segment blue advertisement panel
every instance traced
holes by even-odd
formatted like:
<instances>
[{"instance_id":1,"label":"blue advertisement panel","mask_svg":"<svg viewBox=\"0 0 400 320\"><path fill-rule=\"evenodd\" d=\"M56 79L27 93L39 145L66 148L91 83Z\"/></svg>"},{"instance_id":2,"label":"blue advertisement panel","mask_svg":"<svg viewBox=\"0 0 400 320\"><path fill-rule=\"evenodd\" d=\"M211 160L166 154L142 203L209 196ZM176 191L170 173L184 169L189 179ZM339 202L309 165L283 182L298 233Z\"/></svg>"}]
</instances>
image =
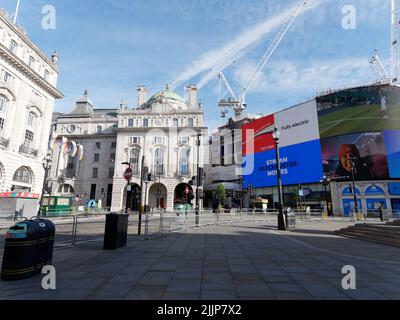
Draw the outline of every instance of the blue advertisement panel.
<instances>
[{"instance_id":1,"label":"blue advertisement panel","mask_svg":"<svg viewBox=\"0 0 400 320\"><path fill-rule=\"evenodd\" d=\"M400 178L400 131L384 131L385 142L387 154L388 163L389 167L389 172L390 178Z\"/></svg>"},{"instance_id":2,"label":"blue advertisement panel","mask_svg":"<svg viewBox=\"0 0 400 320\"><path fill-rule=\"evenodd\" d=\"M344 216L348 217L352 213L354 212L355 205L354 205L355 203L353 199L343 199ZM362 210L362 204L361 199L357 199L358 207L359 210Z\"/></svg>"},{"instance_id":3,"label":"blue advertisement panel","mask_svg":"<svg viewBox=\"0 0 400 320\"><path fill-rule=\"evenodd\" d=\"M366 199L367 209L369 211L376 211L381 205L383 209L387 209L387 204L385 199Z\"/></svg>"},{"instance_id":4,"label":"blue advertisement panel","mask_svg":"<svg viewBox=\"0 0 400 320\"><path fill-rule=\"evenodd\" d=\"M395 183L395 182L393 183L389 183L389 193L392 195L400 195L400 183Z\"/></svg>"},{"instance_id":5,"label":"blue advertisement panel","mask_svg":"<svg viewBox=\"0 0 400 320\"><path fill-rule=\"evenodd\" d=\"M319 139L307 142L280 148L282 183L284 185L294 185L300 183L306 183L319 182L323 175L322 170L321 146ZM256 188L260 187L277 186L276 153L275 149L267 151L248 155L244 157L245 161L254 156L254 171L252 174L243 176L243 184L246 189L250 183Z\"/></svg>"}]
</instances>

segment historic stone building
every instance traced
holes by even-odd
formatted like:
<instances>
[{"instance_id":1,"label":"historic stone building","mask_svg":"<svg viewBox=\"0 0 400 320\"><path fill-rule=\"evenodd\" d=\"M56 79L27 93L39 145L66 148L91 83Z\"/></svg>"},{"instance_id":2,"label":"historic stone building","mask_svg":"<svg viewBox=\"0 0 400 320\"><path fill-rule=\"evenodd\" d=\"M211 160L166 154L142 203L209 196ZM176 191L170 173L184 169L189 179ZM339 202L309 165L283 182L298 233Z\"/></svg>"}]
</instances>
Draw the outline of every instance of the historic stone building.
<instances>
[{"instance_id":1,"label":"historic stone building","mask_svg":"<svg viewBox=\"0 0 400 320\"><path fill-rule=\"evenodd\" d=\"M12 191L21 192L25 194L36 194L36 199L42 190L44 172L42 161L48 151L48 141L55 100L64 97L56 88L59 71L57 65L58 57L55 52L50 59L30 40L23 29L12 22L5 11L0 11L0 192L4 192L3 196Z\"/></svg>"},{"instance_id":2,"label":"historic stone building","mask_svg":"<svg viewBox=\"0 0 400 320\"><path fill-rule=\"evenodd\" d=\"M122 103L118 109L95 109L87 94L76 103L76 107L71 113L58 116L55 122L59 139L54 153L52 174L53 188L56 192L73 194L82 204L91 199L102 200L102 205L114 211L118 211L127 207L132 210L139 210L140 186L140 174L143 161L153 179L143 185L143 198L149 206L171 209L190 201L190 194L195 194L195 187L188 183L196 174L198 158L199 166L203 168L203 145L197 147L198 134L207 135L207 130L204 126L203 104L197 100L197 86L187 86L187 102L168 88L147 98L148 89L142 85L138 89L137 105L131 109ZM83 146L83 158L68 156L68 152L60 151L62 136ZM123 175L129 165L134 174L128 187ZM189 189L189 196L185 194Z\"/></svg>"}]
</instances>

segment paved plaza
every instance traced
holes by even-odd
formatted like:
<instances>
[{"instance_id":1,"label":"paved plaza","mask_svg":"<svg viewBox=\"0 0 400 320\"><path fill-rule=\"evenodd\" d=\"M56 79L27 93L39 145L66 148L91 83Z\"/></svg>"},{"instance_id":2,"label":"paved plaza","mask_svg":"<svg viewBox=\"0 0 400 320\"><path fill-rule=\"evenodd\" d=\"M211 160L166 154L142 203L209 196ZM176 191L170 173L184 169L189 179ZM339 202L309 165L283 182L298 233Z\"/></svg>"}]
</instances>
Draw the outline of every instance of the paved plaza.
<instances>
[{"instance_id":1,"label":"paved plaza","mask_svg":"<svg viewBox=\"0 0 400 320\"><path fill-rule=\"evenodd\" d=\"M103 251L101 242L82 243L76 248L55 249L53 262L57 272L57 290L47 291L41 289L42 274L30 279L13 282L0 282L0 299L143 299L147 300L170 299L208 299L212 300L263 299L271 300L292 299L374 299L387 300L400 299L400 248L340 237L332 234L333 230L343 227L344 223L318 221L300 224L295 231L278 232L272 223L245 223L234 225L216 226L193 229L149 240L130 240L127 247L114 251ZM356 267L357 290L343 290L341 284L344 275L340 272L345 264Z\"/></svg>"}]
</instances>

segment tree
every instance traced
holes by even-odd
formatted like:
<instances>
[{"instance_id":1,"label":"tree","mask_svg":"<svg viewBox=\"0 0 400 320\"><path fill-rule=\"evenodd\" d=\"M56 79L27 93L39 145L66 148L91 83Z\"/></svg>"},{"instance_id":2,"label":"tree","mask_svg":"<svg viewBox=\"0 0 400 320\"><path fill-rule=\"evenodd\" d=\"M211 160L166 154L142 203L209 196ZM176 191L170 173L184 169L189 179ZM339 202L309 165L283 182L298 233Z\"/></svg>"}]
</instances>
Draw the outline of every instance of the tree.
<instances>
[{"instance_id":1,"label":"tree","mask_svg":"<svg viewBox=\"0 0 400 320\"><path fill-rule=\"evenodd\" d=\"M224 204L226 196L225 189L224 185L223 184L219 184L217 187L217 195L218 205L220 209Z\"/></svg>"}]
</instances>

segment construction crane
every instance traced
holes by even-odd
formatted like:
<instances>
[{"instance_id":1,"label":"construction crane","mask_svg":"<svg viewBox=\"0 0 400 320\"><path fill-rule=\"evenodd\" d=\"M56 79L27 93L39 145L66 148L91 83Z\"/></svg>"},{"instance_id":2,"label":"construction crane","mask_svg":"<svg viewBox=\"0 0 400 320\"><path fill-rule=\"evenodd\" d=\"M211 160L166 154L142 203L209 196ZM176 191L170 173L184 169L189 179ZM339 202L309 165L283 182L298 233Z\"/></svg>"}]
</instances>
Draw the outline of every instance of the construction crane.
<instances>
[{"instance_id":1,"label":"construction crane","mask_svg":"<svg viewBox=\"0 0 400 320\"><path fill-rule=\"evenodd\" d=\"M308 1L302 0L300 5L296 7L293 13L290 18L285 24L276 36L271 44L259 62L256 68L254 74L250 78L246 85L240 90L240 93L237 97L222 71L218 74L219 82L219 94L218 105L221 109L221 116L225 117L228 112L228 108L232 108L234 111L236 117L240 116L247 106L246 101L246 95L248 91L252 86L261 72L264 67L268 62L297 17L302 9L307 3ZM225 93L221 95L222 84L223 82L226 88ZM225 97L228 92L230 93L230 98L229 96L226 100Z\"/></svg>"},{"instance_id":2,"label":"construction crane","mask_svg":"<svg viewBox=\"0 0 400 320\"><path fill-rule=\"evenodd\" d=\"M378 49L375 49L375 53L371 58L369 62L370 62L379 78L382 84L383 83L392 83L392 77L386 70L383 64L378 55Z\"/></svg>"},{"instance_id":3,"label":"construction crane","mask_svg":"<svg viewBox=\"0 0 400 320\"><path fill-rule=\"evenodd\" d=\"M398 56L398 23L399 25L398 16L398 0L392 0L391 13L391 22L392 26L391 39L392 43L391 50L391 71L392 83L395 84L397 83L398 61L397 54Z\"/></svg>"}]
</instances>

